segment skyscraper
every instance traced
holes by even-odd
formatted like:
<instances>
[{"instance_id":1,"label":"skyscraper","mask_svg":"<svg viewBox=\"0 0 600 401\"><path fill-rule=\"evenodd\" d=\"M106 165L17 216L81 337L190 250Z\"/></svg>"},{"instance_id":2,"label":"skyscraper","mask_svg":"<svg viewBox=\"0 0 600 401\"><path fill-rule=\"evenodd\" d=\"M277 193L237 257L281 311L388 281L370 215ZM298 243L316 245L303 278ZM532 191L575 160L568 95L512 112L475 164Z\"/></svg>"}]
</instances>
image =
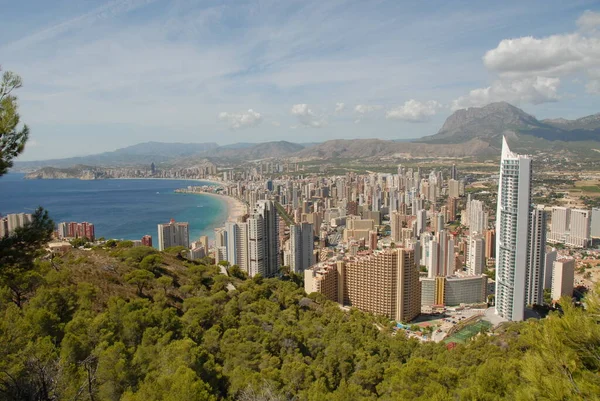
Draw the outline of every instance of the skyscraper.
<instances>
[{"instance_id":1,"label":"skyscraper","mask_svg":"<svg viewBox=\"0 0 600 401\"><path fill-rule=\"evenodd\" d=\"M226 257L230 265L238 265L242 270L247 271L248 267L247 259L248 233L247 223L235 222L226 222L225 226L226 236L226 250L227 252Z\"/></svg>"},{"instance_id":2,"label":"skyscraper","mask_svg":"<svg viewBox=\"0 0 600 401\"><path fill-rule=\"evenodd\" d=\"M265 277L272 277L279 273L280 268L279 247L278 231L279 227L278 222L278 217L274 202L270 200L258 200L254 210L247 221L248 225L248 250L249 258L248 265L248 272L251 278L256 274L260 274Z\"/></svg>"},{"instance_id":3,"label":"skyscraper","mask_svg":"<svg viewBox=\"0 0 600 401\"><path fill-rule=\"evenodd\" d=\"M290 226L290 251L291 255L290 264L290 269L296 273L303 274L304 270L308 269L313 263L314 240L313 233L313 225L309 223L303 223Z\"/></svg>"},{"instance_id":4,"label":"skyscraper","mask_svg":"<svg viewBox=\"0 0 600 401\"><path fill-rule=\"evenodd\" d=\"M546 229L546 214L543 206L539 205L531 210L530 241L529 258L528 263L526 297L526 304L531 305L535 304L539 305L543 304L543 291L544 285L545 263Z\"/></svg>"},{"instance_id":5,"label":"skyscraper","mask_svg":"<svg viewBox=\"0 0 600 401\"><path fill-rule=\"evenodd\" d=\"M591 237L594 238L600 238L600 208L593 208L592 210L591 223Z\"/></svg>"},{"instance_id":6,"label":"skyscraper","mask_svg":"<svg viewBox=\"0 0 600 401\"><path fill-rule=\"evenodd\" d=\"M160 252L167 248L175 246L182 246L189 249L189 223L185 222L177 222L173 219L168 223L162 224L158 224L158 245Z\"/></svg>"},{"instance_id":7,"label":"skyscraper","mask_svg":"<svg viewBox=\"0 0 600 401\"><path fill-rule=\"evenodd\" d=\"M481 234L471 234L469 237L468 260L467 264L468 268L468 273L471 275L480 275L482 274L485 262L484 253L485 240Z\"/></svg>"},{"instance_id":8,"label":"skyscraper","mask_svg":"<svg viewBox=\"0 0 600 401\"><path fill-rule=\"evenodd\" d=\"M523 320L525 310L528 255L530 241L530 210L531 188L531 158L511 152L505 138L503 138L498 194L496 221L496 300L495 309L497 314L511 321Z\"/></svg>"}]
</instances>

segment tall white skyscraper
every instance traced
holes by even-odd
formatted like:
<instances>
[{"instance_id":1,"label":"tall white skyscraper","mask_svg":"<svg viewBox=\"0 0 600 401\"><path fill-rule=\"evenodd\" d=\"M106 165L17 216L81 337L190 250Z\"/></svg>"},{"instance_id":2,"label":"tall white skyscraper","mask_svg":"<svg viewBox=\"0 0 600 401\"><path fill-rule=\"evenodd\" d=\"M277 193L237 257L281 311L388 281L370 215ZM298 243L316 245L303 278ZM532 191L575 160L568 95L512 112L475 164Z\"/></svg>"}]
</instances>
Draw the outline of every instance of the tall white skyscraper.
<instances>
[{"instance_id":1,"label":"tall white skyscraper","mask_svg":"<svg viewBox=\"0 0 600 401\"><path fill-rule=\"evenodd\" d=\"M296 273L303 274L303 271L309 268L313 263L314 240L313 233L313 225L309 223L303 223L290 226L290 252L291 256L290 263L290 269Z\"/></svg>"},{"instance_id":2,"label":"tall white skyscraper","mask_svg":"<svg viewBox=\"0 0 600 401\"><path fill-rule=\"evenodd\" d=\"M526 289L528 257L530 240L530 212L532 160L529 156L519 155L510 151L505 138L503 138L498 194L496 221L496 314L512 321L519 321L524 319L526 299Z\"/></svg>"},{"instance_id":3,"label":"tall white skyscraper","mask_svg":"<svg viewBox=\"0 0 600 401\"><path fill-rule=\"evenodd\" d=\"M176 222L172 219L169 223L163 224L158 224L158 245L160 252L167 248L177 246L182 246L189 249L189 223L185 222Z\"/></svg>"},{"instance_id":4,"label":"tall white skyscraper","mask_svg":"<svg viewBox=\"0 0 600 401\"><path fill-rule=\"evenodd\" d=\"M249 256L248 265L248 272L251 278L256 274L260 274L265 277L272 277L278 274L280 269L279 246L279 241L278 234L279 226L278 217L274 202L269 200L258 200L254 210L247 221L248 225L248 252Z\"/></svg>"},{"instance_id":5,"label":"tall white skyscraper","mask_svg":"<svg viewBox=\"0 0 600 401\"><path fill-rule=\"evenodd\" d=\"M248 262L247 258L248 252L248 223L226 222L225 226L226 236L227 261L232 265L238 265L243 270L247 272L248 270Z\"/></svg>"},{"instance_id":6,"label":"tall white skyscraper","mask_svg":"<svg viewBox=\"0 0 600 401\"><path fill-rule=\"evenodd\" d=\"M531 212L529 261L528 262L526 297L526 304L531 305L535 304L539 305L543 304L543 296L545 268L546 227L546 214L542 205L537 205Z\"/></svg>"}]
</instances>

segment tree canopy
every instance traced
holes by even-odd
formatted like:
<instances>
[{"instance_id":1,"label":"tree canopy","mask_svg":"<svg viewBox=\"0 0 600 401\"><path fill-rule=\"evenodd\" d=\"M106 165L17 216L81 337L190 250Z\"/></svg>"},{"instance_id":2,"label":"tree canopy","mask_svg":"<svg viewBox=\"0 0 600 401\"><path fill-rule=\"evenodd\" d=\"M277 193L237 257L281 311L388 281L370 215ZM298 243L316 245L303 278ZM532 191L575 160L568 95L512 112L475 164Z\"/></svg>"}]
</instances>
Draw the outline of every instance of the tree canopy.
<instances>
[{"instance_id":1,"label":"tree canopy","mask_svg":"<svg viewBox=\"0 0 600 401\"><path fill-rule=\"evenodd\" d=\"M347 312L318 294L307 296L294 279L235 278L222 275L218 266L182 260L175 254L155 253L162 261L161 270L142 269L131 264L130 249L107 248L88 251L78 250L54 259L54 266L38 253L30 270L39 280L19 308L11 299L10 289L3 281L0 296L0 399L141 400L210 400L229 399L252 400L394 400L398 399L433 400L475 399L480 400L595 400L600 393L600 310L597 290L587 295L585 310L565 302L561 312L551 312L547 319L508 324L492 335L481 334L468 343L449 349L443 344L427 343L405 338L400 331L394 336L388 319L355 310ZM232 281L236 290L226 288Z\"/></svg>"},{"instance_id":2,"label":"tree canopy","mask_svg":"<svg viewBox=\"0 0 600 401\"><path fill-rule=\"evenodd\" d=\"M20 116L18 112L17 98L13 92L22 86L22 79L13 72L7 71L3 73L0 83L0 176L4 175L13 164L13 159L21 153L22 153L29 135L29 128L25 125L20 128Z\"/></svg>"}]
</instances>

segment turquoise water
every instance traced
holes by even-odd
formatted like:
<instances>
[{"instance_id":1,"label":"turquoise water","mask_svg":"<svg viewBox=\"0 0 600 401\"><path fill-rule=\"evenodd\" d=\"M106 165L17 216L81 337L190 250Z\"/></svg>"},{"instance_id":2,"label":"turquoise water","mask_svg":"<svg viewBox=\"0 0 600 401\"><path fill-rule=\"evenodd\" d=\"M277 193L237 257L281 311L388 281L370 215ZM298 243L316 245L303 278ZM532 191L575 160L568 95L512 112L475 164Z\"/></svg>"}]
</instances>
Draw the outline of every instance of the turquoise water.
<instances>
[{"instance_id":1,"label":"turquoise water","mask_svg":"<svg viewBox=\"0 0 600 401\"><path fill-rule=\"evenodd\" d=\"M199 195L174 193L174 190L192 185L211 185L205 182L161 179L151 180L97 180L87 181L74 179L58 180L24 180L24 174L10 173L0 178L0 214L17 213L31 213L37 206L43 206L56 223L63 221L87 221L94 224L96 237L123 239L138 239L147 234L152 235L155 245L157 238L157 224L167 222L172 218L178 221L186 221L190 223L190 240L195 240L202 235L207 235L212 238L214 228L222 225L228 215L227 204L215 197Z\"/></svg>"}]
</instances>

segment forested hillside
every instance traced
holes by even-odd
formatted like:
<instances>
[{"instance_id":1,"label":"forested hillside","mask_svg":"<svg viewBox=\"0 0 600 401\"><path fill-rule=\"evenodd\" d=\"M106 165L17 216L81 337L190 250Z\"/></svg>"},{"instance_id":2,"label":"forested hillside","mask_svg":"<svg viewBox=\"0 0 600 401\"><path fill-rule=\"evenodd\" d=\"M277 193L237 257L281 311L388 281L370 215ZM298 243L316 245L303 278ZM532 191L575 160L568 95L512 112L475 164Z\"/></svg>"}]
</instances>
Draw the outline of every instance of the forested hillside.
<instances>
[{"instance_id":1,"label":"forested hillside","mask_svg":"<svg viewBox=\"0 0 600 401\"><path fill-rule=\"evenodd\" d=\"M295 276L281 279L246 279L237 269L230 269L240 279L223 276L215 265L187 261L177 254L177 249L162 254L149 248L129 248L130 244L110 242L106 248L74 251L53 258L38 252L30 268L6 269L6 255L0 255L5 264L0 271L0 400L207 400L230 399L253 400L413 400L537 400L594 400L600 396L600 328L597 324L600 310L597 294L588 296L587 311L564 304L564 315L554 314L545 320L511 325L495 336L481 335L469 344L448 350L444 344L423 343L392 335L387 320L357 311L346 312L315 294L306 297ZM231 282L237 289L226 289Z\"/></svg>"}]
</instances>

